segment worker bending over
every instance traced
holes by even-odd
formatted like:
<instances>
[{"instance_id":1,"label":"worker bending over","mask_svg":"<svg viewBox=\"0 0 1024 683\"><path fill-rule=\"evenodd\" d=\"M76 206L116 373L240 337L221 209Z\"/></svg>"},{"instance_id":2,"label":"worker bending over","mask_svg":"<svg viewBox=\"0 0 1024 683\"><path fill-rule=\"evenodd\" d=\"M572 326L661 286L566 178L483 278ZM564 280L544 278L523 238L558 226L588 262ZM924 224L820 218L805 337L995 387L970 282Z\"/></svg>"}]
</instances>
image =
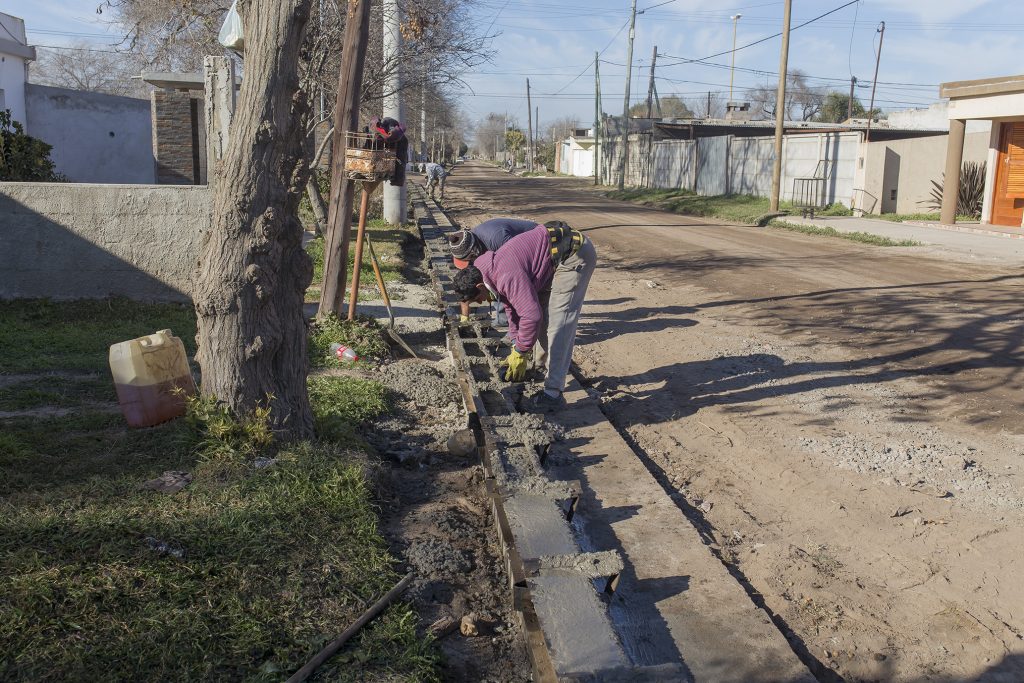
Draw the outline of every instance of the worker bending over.
<instances>
[{"instance_id":1,"label":"worker bending over","mask_svg":"<svg viewBox=\"0 0 1024 683\"><path fill-rule=\"evenodd\" d=\"M435 194L435 190L440 186L440 200L444 200L445 179L451 174L444 168L443 164L429 162L425 164L424 170L426 185L431 199L436 201Z\"/></svg>"},{"instance_id":2,"label":"worker bending over","mask_svg":"<svg viewBox=\"0 0 1024 683\"><path fill-rule=\"evenodd\" d=\"M463 269L486 251L496 252L513 237L538 227L538 223L530 220L502 217L485 220L470 231L460 230L448 235L451 252L456 268ZM496 325L503 328L507 323L504 311L499 302L495 302ZM469 323L470 305L465 302L460 302L461 311L460 323Z\"/></svg>"},{"instance_id":3,"label":"worker bending over","mask_svg":"<svg viewBox=\"0 0 1024 683\"><path fill-rule=\"evenodd\" d=\"M530 409L546 411L565 405L562 395L572 355L579 317L591 276L596 266L597 254L592 242L580 232L560 221L552 221L511 238L497 251L484 253L453 278L454 289L460 301L481 303L492 298L501 301L507 313L513 348L507 359L506 381L523 381L536 344L547 351L544 389L530 399Z\"/></svg>"}]
</instances>

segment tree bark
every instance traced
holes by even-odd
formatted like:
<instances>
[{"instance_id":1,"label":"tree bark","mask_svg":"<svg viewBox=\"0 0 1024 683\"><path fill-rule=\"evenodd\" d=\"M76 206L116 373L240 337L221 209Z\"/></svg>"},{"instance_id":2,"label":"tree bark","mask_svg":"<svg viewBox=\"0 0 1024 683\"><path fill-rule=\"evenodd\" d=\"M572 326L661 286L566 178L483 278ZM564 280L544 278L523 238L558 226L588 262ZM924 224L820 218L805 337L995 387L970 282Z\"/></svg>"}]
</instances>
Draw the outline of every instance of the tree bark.
<instances>
[{"instance_id":1,"label":"tree bark","mask_svg":"<svg viewBox=\"0 0 1024 683\"><path fill-rule=\"evenodd\" d=\"M310 172L302 154L303 118L309 105L299 86L299 55L312 0L244 0L239 4L246 36L245 71L225 156L217 170L211 230L204 236L194 294L198 323L198 361L202 370L202 392L222 401L237 414L247 414L260 405L269 404L272 426L282 438L302 438L313 434L313 422L306 386L308 368L306 323L303 313L304 293L312 278L312 263L302 246L302 227L297 214L298 204Z\"/></svg>"},{"instance_id":2,"label":"tree bark","mask_svg":"<svg viewBox=\"0 0 1024 683\"><path fill-rule=\"evenodd\" d=\"M307 195L310 201L311 208L315 221L315 235L318 237L323 235L325 230L327 219L327 207L315 179L311 177L307 182L306 187Z\"/></svg>"}]
</instances>

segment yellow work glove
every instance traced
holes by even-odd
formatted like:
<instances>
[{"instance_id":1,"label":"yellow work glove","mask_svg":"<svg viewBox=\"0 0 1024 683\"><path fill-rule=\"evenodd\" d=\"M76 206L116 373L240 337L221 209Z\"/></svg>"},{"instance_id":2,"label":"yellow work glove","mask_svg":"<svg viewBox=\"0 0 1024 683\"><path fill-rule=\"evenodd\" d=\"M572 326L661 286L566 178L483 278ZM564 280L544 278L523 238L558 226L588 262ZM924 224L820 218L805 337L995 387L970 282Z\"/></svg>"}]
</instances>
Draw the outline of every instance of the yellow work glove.
<instances>
[{"instance_id":1,"label":"yellow work glove","mask_svg":"<svg viewBox=\"0 0 1024 683\"><path fill-rule=\"evenodd\" d=\"M470 324L471 319L469 315L464 314L460 314L459 319L459 325L466 325Z\"/></svg>"},{"instance_id":2,"label":"yellow work glove","mask_svg":"<svg viewBox=\"0 0 1024 683\"><path fill-rule=\"evenodd\" d=\"M524 380L528 364L532 354L529 352L521 352L514 346L506 360L507 364L507 369L504 377L505 381L512 382L516 382Z\"/></svg>"}]
</instances>

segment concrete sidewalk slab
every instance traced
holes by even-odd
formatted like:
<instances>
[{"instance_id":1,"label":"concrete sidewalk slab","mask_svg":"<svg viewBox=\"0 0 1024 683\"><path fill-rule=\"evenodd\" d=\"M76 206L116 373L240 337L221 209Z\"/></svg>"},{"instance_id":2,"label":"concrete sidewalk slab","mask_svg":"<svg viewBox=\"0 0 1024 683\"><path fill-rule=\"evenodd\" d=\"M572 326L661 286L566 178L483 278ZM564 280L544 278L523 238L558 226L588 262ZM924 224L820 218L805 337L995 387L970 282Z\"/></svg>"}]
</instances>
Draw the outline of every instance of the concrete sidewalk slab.
<instances>
[{"instance_id":1,"label":"concrete sidewalk slab","mask_svg":"<svg viewBox=\"0 0 1024 683\"><path fill-rule=\"evenodd\" d=\"M567 407L551 419L568 429L565 440L551 446L549 475L554 479L578 479L584 489L573 521L579 536L594 545L589 551L617 551L626 564L608 609L620 641L634 666L653 666L682 661L689 674L684 680L724 683L811 683L815 680L766 613L757 607L673 501L578 382L574 379L566 389Z\"/></svg>"},{"instance_id":2,"label":"concrete sidewalk slab","mask_svg":"<svg viewBox=\"0 0 1024 683\"><path fill-rule=\"evenodd\" d=\"M835 216L818 217L811 219L798 216L786 216L781 219L786 222L823 227L831 227L840 232L864 232L897 240L914 240L922 243L923 247L913 247L921 250L929 256L955 260L986 261L1002 264L1024 264L1024 240L1006 239L1017 235L999 230L987 230L974 226L946 226L921 222L895 222L861 217ZM1024 232L1018 231L1023 238Z\"/></svg>"}]
</instances>

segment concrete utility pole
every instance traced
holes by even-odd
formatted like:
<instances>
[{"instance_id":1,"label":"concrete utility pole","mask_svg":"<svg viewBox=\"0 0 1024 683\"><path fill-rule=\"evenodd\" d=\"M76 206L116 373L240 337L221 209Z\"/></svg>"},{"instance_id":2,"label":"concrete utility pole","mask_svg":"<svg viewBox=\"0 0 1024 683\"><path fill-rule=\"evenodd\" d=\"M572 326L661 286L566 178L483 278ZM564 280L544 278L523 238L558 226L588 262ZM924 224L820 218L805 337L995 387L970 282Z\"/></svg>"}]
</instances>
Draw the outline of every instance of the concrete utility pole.
<instances>
[{"instance_id":1,"label":"concrete utility pole","mask_svg":"<svg viewBox=\"0 0 1024 683\"><path fill-rule=\"evenodd\" d=\"M401 93L402 83L401 55L402 39L400 29L400 13L397 0L384 0L383 13L383 53L384 63L392 66L392 71L385 84L384 88L387 95L384 99L383 115L404 123L405 117L404 104ZM383 217L389 224L400 225L406 223L407 189L404 185L400 187L393 186L389 183L383 183Z\"/></svg>"},{"instance_id":2,"label":"concrete utility pole","mask_svg":"<svg viewBox=\"0 0 1024 683\"><path fill-rule=\"evenodd\" d=\"M539 115L539 105L534 107L534 152L535 156L539 154L539 148L541 137L540 129L541 130Z\"/></svg>"},{"instance_id":3,"label":"concrete utility pole","mask_svg":"<svg viewBox=\"0 0 1024 683\"><path fill-rule=\"evenodd\" d=\"M601 179L601 98L599 66L599 53L595 50L595 108L594 131L595 140L594 167L595 185L600 185ZM558 141L559 146L562 141ZM557 172L561 169L555 169Z\"/></svg>"},{"instance_id":4,"label":"concrete utility pole","mask_svg":"<svg viewBox=\"0 0 1024 683\"><path fill-rule=\"evenodd\" d=\"M526 165L527 171L533 172L533 155L531 151L533 140L533 113L531 101L529 77L526 80L528 119L528 133L526 155L527 153Z\"/></svg>"},{"instance_id":5,"label":"concrete utility pole","mask_svg":"<svg viewBox=\"0 0 1024 683\"><path fill-rule=\"evenodd\" d=\"M729 102L733 103L733 88L735 64L737 30L738 21L742 16L741 14L737 14L730 17L732 20L734 25L733 36L733 46L731 56L730 79L730 87Z\"/></svg>"},{"instance_id":6,"label":"concrete utility pole","mask_svg":"<svg viewBox=\"0 0 1024 683\"><path fill-rule=\"evenodd\" d=\"M709 119L711 118L712 94L711 91L708 91L707 98L707 103L706 118Z\"/></svg>"},{"instance_id":7,"label":"concrete utility pole","mask_svg":"<svg viewBox=\"0 0 1024 683\"><path fill-rule=\"evenodd\" d=\"M652 118L653 112L653 101L655 86L655 74L657 51L657 46L654 46L652 53L648 88L647 103L647 112L646 116L648 119Z\"/></svg>"},{"instance_id":8,"label":"concrete utility pole","mask_svg":"<svg viewBox=\"0 0 1024 683\"><path fill-rule=\"evenodd\" d=\"M880 34L879 43L876 59L876 66L872 83L872 88L871 99L868 112L868 120L865 138L865 142L869 142L873 117L874 104L878 73L880 64L880 59L882 51L882 43L884 39L885 26L885 22L881 21L876 31Z\"/></svg>"},{"instance_id":9,"label":"concrete utility pole","mask_svg":"<svg viewBox=\"0 0 1024 683\"><path fill-rule=\"evenodd\" d=\"M425 65L424 77L421 86L421 101L420 124L420 142L419 157L418 161L426 161L427 146L426 137L426 87L428 71L428 67Z\"/></svg>"},{"instance_id":10,"label":"concrete utility pole","mask_svg":"<svg viewBox=\"0 0 1024 683\"><path fill-rule=\"evenodd\" d=\"M782 153L785 112L785 98L791 18L792 0L785 0L784 13L784 19L780 57L779 79L776 104L776 125L775 130L773 170L770 203L770 212L777 212L779 207L782 164Z\"/></svg>"},{"instance_id":11,"label":"concrete utility pole","mask_svg":"<svg viewBox=\"0 0 1024 683\"><path fill-rule=\"evenodd\" d=\"M627 65L624 100L622 142L622 157L620 165L620 173L617 186L620 190L624 189L628 155L629 115L629 108L632 62L633 46L635 35L636 0L632 0L630 26L628 38Z\"/></svg>"},{"instance_id":12,"label":"concrete utility pole","mask_svg":"<svg viewBox=\"0 0 1024 683\"><path fill-rule=\"evenodd\" d=\"M851 76L850 89L848 103L847 120L852 119L853 115L853 111L854 91L857 80L855 76Z\"/></svg>"},{"instance_id":13,"label":"concrete utility pole","mask_svg":"<svg viewBox=\"0 0 1024 683\"><path fill-rule=\"evenodd\" d=\"M335 109L331 183L328 220L325 238L324 275L318 318L333 313L341 316L347 275L347 266L355 183L347 179L344 172L346 132L358 130L360 99L363 71L369 38L370 0L350 0L348 4Z\"/></svg>"}]
</instances>

